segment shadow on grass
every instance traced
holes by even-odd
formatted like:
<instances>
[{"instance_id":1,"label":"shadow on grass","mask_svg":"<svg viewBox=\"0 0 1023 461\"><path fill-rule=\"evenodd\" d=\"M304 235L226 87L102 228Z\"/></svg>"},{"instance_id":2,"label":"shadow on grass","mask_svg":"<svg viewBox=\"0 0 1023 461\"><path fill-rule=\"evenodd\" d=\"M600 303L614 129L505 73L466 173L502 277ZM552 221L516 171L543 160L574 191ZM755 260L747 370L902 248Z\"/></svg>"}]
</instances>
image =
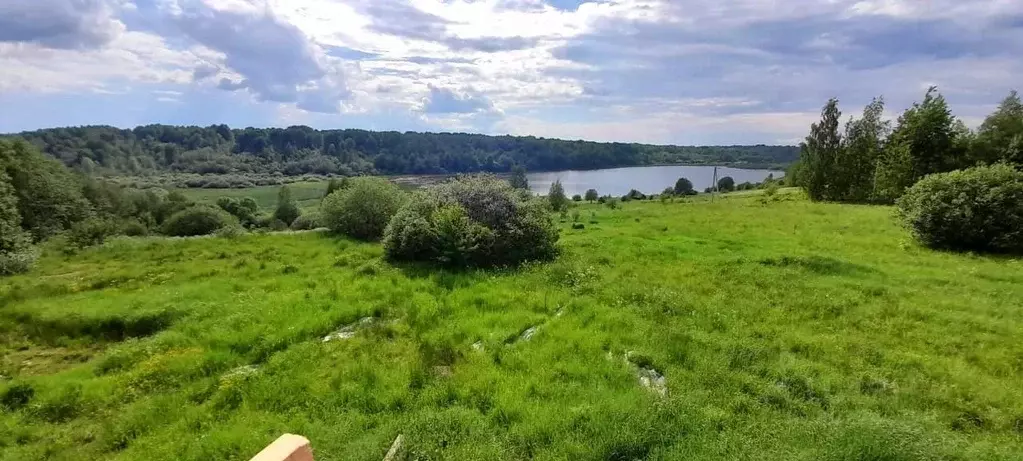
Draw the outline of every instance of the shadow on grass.
<instances>
[{"instance_id":1,"label":"shadow on grass","mask_svg":"<svg viewBox=\"0 0 1023 461\"><path fill-rule=\"evenodd\" d=\"M182 316L181 312L173 310L157 310L159 311L138 312L122 315L87 317L74 315L51 318L41 318L30 313L21 312L5 315L18 323L18 328L27 336L51 344L58 344L62 338L80 338L84 337L108 341L121 341L131 338L151 336L171 326L173 322Z\"/></svg>"},{"instance_id":2,"label":"shadow on grass","mask_svg":"<svg viewBox=\"0 0 1023 461\"><path fill-rule=\"evenodd\" d=\"M851 263L833 258L814 255L812 256L784 256L777 258L767 258L759 260L758 263L764 266L773 267L791 267L796 268L820 275L864 275L878 273L879 271L868 266Z\"/></svg>"}]
</instances>

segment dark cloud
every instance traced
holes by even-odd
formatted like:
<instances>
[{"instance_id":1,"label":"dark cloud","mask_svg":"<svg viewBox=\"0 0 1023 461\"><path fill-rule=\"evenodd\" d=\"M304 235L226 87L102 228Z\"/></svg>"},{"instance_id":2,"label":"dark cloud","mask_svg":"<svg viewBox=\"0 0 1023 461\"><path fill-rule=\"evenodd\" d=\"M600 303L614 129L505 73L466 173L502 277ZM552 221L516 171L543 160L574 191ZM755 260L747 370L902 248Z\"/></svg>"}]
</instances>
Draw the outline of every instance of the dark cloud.
<instances>
[{"instance_id":1,"label":"dark cloud","mask_svg":"<svg viewBox=\"0 0 1023 461\"><path fill-rule=\"evenodd\" d=\"M207 64L202 64L193 69L193 81L202 81L215 75L219 73L219 69L215 66Z\"/></svg>"},{"instance_id":2,"label":"dark cloud","mask_svg":"<svg viewBox=\"0 0 1023 461\"><path fill-rule=\"evenodd\" d=\"M261 100L297 104L306 110L337 112L340 100L347 98L349 94L343 77L323 51L295 26L279 18L271 11L243 12L212 9L198 2L192 2L180 13L173 16L174 23L188 38L225 55L223 66L242 76L242 81L221 80L217 87L229 91L247 89ZM207 67L201 67L194 72L196 77L213 75Z\"/></svg>"},{"instance_id":3,"label":"dark cloud","mask_svg":"<svg viewBox=\"0 0 1023 461\"><path fill-rule=\"evenodd\" d=\"M64 49L89 49L102 47L119 36L124 30L124 24L114 18L111 6L104 0L2 0L0 4L0 42L36 43L45 47Z\"/></svg>"},{"instance_id":4,"label":"dark cloud","mask_svg":"<svg viewBox=\"0 0 1023 461\"><path fill-rule=\"evenodd\" d=\"M429 41L439 41L446 37L447 26L450 22L443 18L423 11L405 2L394 0L370 0L362 5L364 13L368 15L371 19L370 29L377 32L401 37Z\"/></svg>"},{"instance_id":5,"label":"dark cloud","mask_svg":"<svg viewBox=\"0 0 1023 461\"><path fill-rule=\"evenodd\" d=\"M520 37L485 37L481 38L465 39L454 37L448 37L442 40L451 49L457 51L469 50L490 53L504 51L511 51L525 49L535 46L538 40L530 38Z\"/></svg>"},{"instance_id":6,"label":"dark cloud","mask_svg":"<svg viewBox=\"0 0 1023 461\"><path fill-rule=\"evenodd\" d=\"M430 114L450 114L465 113L488 112L493 109L493 105L491 101L483 95L477 93L473 91L458 93L450 89L429 85L430 93L424 107L424 112Z\"/></svg>"},{"instance_id":7,"label":"dark cloud","mask_svg":"<svg viewBox=\"0 0 1023 461\"><path fill-rule=\"evenodd\" d=\"M460 38L447 32L447 28L452 22L441 17L420 10L404 2L392 0L374 0L361 5L362 12L371 19L370 29L376 32L404 38L440 43L455 51L475 51L488 53L526 49L535 45L538 40L524 37L498 37Z\"/></svg>"},{"instance_id":8,"label":"dark cloud","mask_svg":"<svg viewBox=\"0 0 1023 461\"><path fill-rule=\"evenodd\" d=\"M643 22L612 19L601 24L594 32L571 40L553 51L555 57L588 65L586 70L561 70L553 72L583 81L586 96L601 104L607 99L632 100L643 98L678 99L746 99L750 104L699 108L702 112L804 111L818 106L828 97L841 95L859 101L889 90L916 93L919 82L896 89L893 84L905 85L910 78L921 79L936 78L947 62L970 59L1010 59L1023 53L1023 31L1011 21L971 22L952 19L901 19L889 16L851 16L836 14L817 14L810 16L760 20L755 17L735 24L710 20ZM900 75L894 68L934 68L934 74Z\"/></svg>"}]
</instances>

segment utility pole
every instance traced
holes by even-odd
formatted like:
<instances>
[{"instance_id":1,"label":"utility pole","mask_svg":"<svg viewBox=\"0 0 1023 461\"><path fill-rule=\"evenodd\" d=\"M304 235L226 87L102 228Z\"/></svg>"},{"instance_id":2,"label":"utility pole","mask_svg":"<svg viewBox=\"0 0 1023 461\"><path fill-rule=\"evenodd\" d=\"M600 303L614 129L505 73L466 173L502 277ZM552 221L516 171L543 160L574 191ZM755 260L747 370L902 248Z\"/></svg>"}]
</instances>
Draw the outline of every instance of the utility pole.
<instances>
[{"instance_id":1,"label":"utility pole","mask_svg":"<svg viewBox=\"0 0 1023 461\"><path fill-rule=\"evenodd\" d=\"M719 167L715 166L713 172L713 177L712 182L711 191L712 202L714 201L716 194L718 190L717 188L718 180L718 168Z\"/></svg>"}]
</instances>

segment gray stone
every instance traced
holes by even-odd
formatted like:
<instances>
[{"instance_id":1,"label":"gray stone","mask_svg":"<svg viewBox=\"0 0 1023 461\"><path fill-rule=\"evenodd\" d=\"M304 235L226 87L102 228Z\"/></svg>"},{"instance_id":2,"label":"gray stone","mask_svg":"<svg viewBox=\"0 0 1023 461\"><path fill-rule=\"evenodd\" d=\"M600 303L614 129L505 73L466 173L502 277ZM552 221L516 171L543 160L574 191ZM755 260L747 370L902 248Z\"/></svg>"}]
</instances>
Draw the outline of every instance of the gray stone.
<instances>
[{"instance_id":1,"label":"gray stone","mask_svg":"<svg viewBox=\"0 0 1023 461\"><path fill-rule=\"evenodd\" d=\"M356 322L343 326L338 330L325 336L322 340L324 342L328 342L336 340L345 340L354 337L358 330L372 324L375 320L371 317L366 317Z\"/></svg>"}]
</instances>

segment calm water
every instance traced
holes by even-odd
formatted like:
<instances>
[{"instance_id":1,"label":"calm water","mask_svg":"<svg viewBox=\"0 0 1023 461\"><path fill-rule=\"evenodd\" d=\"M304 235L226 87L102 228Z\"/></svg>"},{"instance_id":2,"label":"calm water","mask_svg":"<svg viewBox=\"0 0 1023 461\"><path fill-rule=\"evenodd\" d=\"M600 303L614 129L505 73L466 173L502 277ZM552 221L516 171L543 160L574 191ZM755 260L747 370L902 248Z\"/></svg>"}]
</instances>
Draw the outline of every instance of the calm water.
<instances>
[{"instance_id":1,"label":"calm water","mask_svg":"<svg viewBox=\"0 0 1023 461\"><path fill-rule=\"evenodd\" d=\"M600 195L612 195L619 196L627 194L633 188L645 194L658 194L667 187L673 187L679 178L684 177L692 181L695 189L701 192L706 188L712 186L714 170L713 166L648 166L582 171L567 171L536 173L528 173L529 186L535 193L546 194L554 181L560 179L567 195L584 194L589 189L596 189ZM776 179L784 176L784 171L742 169L722 167L718 167L718 179L730 175L737 184L745 182L761 182L772 173Z\"/></svg>"}]
</instances>

